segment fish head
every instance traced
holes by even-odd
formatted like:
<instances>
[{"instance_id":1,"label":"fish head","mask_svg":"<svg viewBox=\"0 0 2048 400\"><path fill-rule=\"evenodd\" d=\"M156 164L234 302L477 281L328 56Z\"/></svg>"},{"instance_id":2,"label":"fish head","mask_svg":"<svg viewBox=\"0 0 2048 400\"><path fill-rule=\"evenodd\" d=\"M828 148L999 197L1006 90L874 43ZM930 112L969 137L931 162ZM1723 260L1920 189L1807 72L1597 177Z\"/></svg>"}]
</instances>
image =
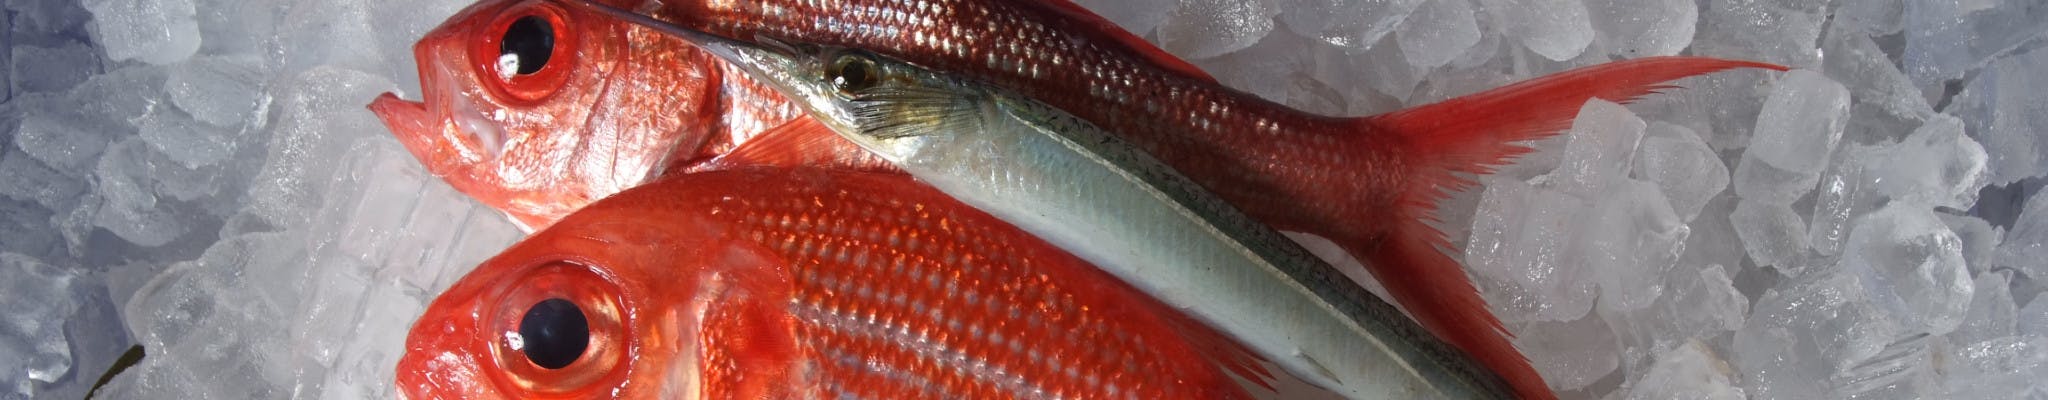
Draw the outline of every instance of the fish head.
<instances>
[{"instance_id":1,"label":"fish head","mask_svg":"<svg viewBox=\"0 0 2048 400\"><path fill-rule=\"evenodd\" d=\"M507 212L525 227L539 228L594 200L639 183L663 167L672 153L691 151L713 133L719 78L717 61L685 43L606 16L544 0L484 0L461 11L425 35L414 47L422 89L420 101L406 101L393 94L380 95L370 106L404 146L432 172L481 202Z\"/></svg>"},{"instance_id":2,"label":"fish head","mask_svg":"<svg viewBox=\"0 0 2048 400\"><path fill-rule=\"evenodd\" d=\"M774 258L745 244L734 230L703 222L703 210L671 205L659 196L628 196L623 200L598 202L484 262L437 297L411 329L395 376L402 396L415 399L632 398L767 398L799 386L792 383L804 368L795 352L787 275Z\"/></svg>"}]
</instances>

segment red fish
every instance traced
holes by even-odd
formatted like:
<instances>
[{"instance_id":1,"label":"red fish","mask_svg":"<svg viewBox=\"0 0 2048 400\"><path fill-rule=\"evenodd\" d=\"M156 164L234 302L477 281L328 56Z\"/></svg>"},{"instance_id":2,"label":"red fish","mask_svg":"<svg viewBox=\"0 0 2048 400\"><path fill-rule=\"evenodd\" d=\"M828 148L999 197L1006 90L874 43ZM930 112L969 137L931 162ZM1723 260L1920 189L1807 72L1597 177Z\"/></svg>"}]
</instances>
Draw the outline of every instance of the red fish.
<instances>
[{"instance_id":1,"label":"red fish","mask_svg":"<svg viewBox=\"0 0 2048 400\"><path fill-rule=\"evenodd\" d=\"M1732 68L1786 69L1771 64L1692 57L1662 57L1622 61L1570 71L1451 100L1371 117L1329 117L1299 111L1222 86L1203 72L1068 1L896 0L802 0L726 1L670 0L654 16L691 29L740 40L761 39L868 50L927 68L964 75L1013 90L1088 120L1164 162L1255 218L1278 229L1305 232L1329 238L1360 260L1425 327L1501 373L1524 399L1555 397L1509 341L1455 260L1445 253L1449 241L1430 225L1438 199L1473 182L1458 174L1483 174L1528 149L1516 143L1546 137L1567 126L1583 102L1595 98L1624 102L1658 89L1660 82Z\"/></svg>"},{"instance_id":2,"label":"red fish","mask_svg":"<svg viewBox=\"0 0 2048 400\"><path fill-rule=\"evenodd\" d=\"M421 102L406 101L388 93L369 106L428 169L461 191L505 213L528 229L539 228L595 200L637 184L668 169L686 167L720 154L766 130L802 114L773 92L727 70L727 65L682 42L620 21L540 0L484 0L461 11L422 38L415 47L424 94Z\"/></svg>"},{"instance_id":3,"label":"red fish","mask_svg":"<svg viewBox=\"0 0 2048 400\"><path fill-rule=\"evenodd\" d=\"M437 298L411 330L396 379L407 398L691 398L724 399L805 398L956 399L1041 398L1249 399L1236 377L1264 385L1271 376L1233 342L1053 246L900 174L817 169L741 168L670 176L596 202L484 263Z\"/></svg>"}]
</instances>

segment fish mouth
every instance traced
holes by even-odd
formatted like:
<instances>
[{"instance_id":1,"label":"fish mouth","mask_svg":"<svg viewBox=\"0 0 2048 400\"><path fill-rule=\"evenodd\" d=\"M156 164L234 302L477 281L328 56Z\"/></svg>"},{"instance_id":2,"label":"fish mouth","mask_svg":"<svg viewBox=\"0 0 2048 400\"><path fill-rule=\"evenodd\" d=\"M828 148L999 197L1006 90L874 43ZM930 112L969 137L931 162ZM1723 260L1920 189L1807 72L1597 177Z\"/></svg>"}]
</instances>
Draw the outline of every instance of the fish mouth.
<instances>
[{"instance_id":1,"label":"fish mouth","mask_svg":"<svg viewBox=\"0 0 2048 400\"><path fill-rule=\"evenodd\" d=\"M452 154L441 154L435 143L442 137L438 118L434 118L425 103L401 99L394 93L386 93L378 96L368 105L368 109L379 118L382 122L403 145L435 175L447 175L458 162L451 158Z\"/></svg>"}]
</instances>

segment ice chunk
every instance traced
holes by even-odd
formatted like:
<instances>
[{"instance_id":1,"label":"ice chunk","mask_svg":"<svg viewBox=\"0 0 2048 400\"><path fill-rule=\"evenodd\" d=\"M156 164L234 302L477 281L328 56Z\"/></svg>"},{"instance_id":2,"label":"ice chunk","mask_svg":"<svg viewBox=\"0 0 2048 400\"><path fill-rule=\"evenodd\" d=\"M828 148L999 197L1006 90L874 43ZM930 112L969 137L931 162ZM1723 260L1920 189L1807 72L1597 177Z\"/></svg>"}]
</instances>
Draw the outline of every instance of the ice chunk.
<instances>
[{"instance_id":1,"label":"ice chunk","mask_svg":"<svg viewBox=\"0 0 2048 400\"><path fill-rule=\"evenodd\" d=\"M1475 281L1498 315L1507 320L1570 321L1586 314L1592 306L1594 284L1581 276L1582 265L1568 260L1573 244L1571 232L1578 230L1578 212L1586 207L1584 201L1569 195L1532 186L1518 180L1489 177L1472 224L1472 232L1465 250L1465 261L1475 275Z\"/></svg>"},{"instance_id":2,"label":"ice chunk","mask_svg":"<svg viewBox=\"0 0 2048 400\"><path fill-rule=\"evenodd\" d=\"M105 50L108 57L115 60L137 60L153 64L164 65L175 63L190 57L198 50L201 40L195 16L195 6L192 0L84 0L84 6L95 15L92 19L96 42Z\"/></svg>"},{"instance_id":3,"label":"ice chunk","mask_svg":"<svg viewBox=\"0 0 2048 400\"><path fill-rule=\"evenodd\" d=\"M1727 188L1730 181L1728 170L1716 153L1697 135L1689 128L1660 121L1649 124L1646 135L1638 149L1638 162L1634 163L1633 176L1656 184L1682 222L1691 221L1699 215L1706 203Z\"/></svg>"},{"instance_id":4,"label":"ice chunk","mask_svg":"<svg viewBox=\"0 0 2048 400\"><path fill-rule=\"evenodd\" d=\"M1688 46L1693 39L1699 12L1697 4L1690 0L1587 0L1585 5L1590 13L1598 47L1607 54L1628 58L1674 55Z\"/></svg>"},{"instance_id":5,"label":"ice chunk","mask_svg":"<svg viewBox=\"0 0 2048 400\"><path fill-rule=\"evenodd\" d=\"M1970 399L2019 398L2019 394L2040 383L2039 369L2048 365L2048 336L2027 335L2023 336L2005 336L1967 344L1958 342L1952 345L1952 353L1942 359L1947 361L1944 371L1947 376L1947 398Z\"/></svg>"},{"instance_id":6,"label":"ice chunk","mask_svg":"<svg viewBox=\"0 0 2048 400\"><path fill-rule=\"evenodd\" d=\"M1905 334L1881 311L1869 304L1859 280L1834 268L1824 268L1786 282L1768 291L1756 302L1746 323L1734 336L1733 357L1745 377L1744 388L1755 398L1843 398L1852 393L1850 385L1867 386L1892 382L1924 367L1924 357L1915 356L1913 335ZM1886 373L1872 374L1858 367L1873 362L1899 361L1903 368Z\"/></svg>"},{"instance_id":7,"label":"ice chunk","mask_svg":"<svg viewBox=\"0 0 2048 400\"><path fill-rule=\"evenodd\" d=\"M1800 69L1785 74L1766 100L1762 112L1759 116L1746 154L1780 169L1800 174L1817 173L1826 165L1827 158L1819 156L1831 153L1842 134L1848 107L1849 93L1844 86L1815 71Z\"/></svg>"},{"instance_id":8,"label":"ice chunk","mask_svg":"<svg viewBox=\"0 0 2048 400\"><path fill-rule=\"evenodd\" d=\"M2037 280L2048 279L2048 264L2041 260L2048 260L2048 195L2048 191L2040 191L2029 198L2002 242L1995 251L1993 265L2017 268L2023 273Z\"/></svg>"},{"instance_id":9,"label":"ice chunk","mask_svg":"<svg viewBox=\"0 0 2048 400\"><path fill-rule=\"evenodd\" d=\"M1735 232L1740 239L1748 256L1759 266L1772 266L1789 276L1797 276L1805 267L1802 255L1809 247L1806 229L1799 216L1786 205L1768 204L1745 200L1738 203L1729 217Z\"/></svg>"},{"instance_id":10,"label":"ice chunk","mask_svg":"<svg viewBox=\"0 0 2048 400\"><path fill-rule=\"evenodd\" d=\"M1702 5L1702 24L1693 47L1696 55L1724 57L1768 62L1797 67L1813 66L1821 59L1816 43L1827 15L1825 2L1811 2L1768 0L1709 0Z\"/></svg>"},{"instance_id":11,"label":"ice chunk","mask_svg":"<svg viewBox=\"0 0 2048 400\"><path fill-rule=\"evenodd\" d=\"M1610 323L1623 348L1623 364L1631 373L1640 374L1649 357L1671 350L1693 339L1704 339L1741 328L1750 300L1735 288L1730 278L1719 265L1709 265L1697 268L1689 266L1675 268L1675 272L1658 278L1666 281L1667 292L1648 307L1636 310L1620 311L1602 308L1599 315Z\"/></svg>"},{"instance_id":12,"label":"ice chunk","mask_svg":"<svg viewBox=\"0 0 2048 400\"><path fill-rule=\"evenodd\" d=\"M94 225L107 229L126 240L145 247L161 246L190 230L189 216L160 203L150 176L152 170L145 166L145 149L138 139L129 138L109 146L108 156L102 158L94 176L98 184L95 193L106 201L95 215Z\"/></svg>"},{"instance_id":13,"label":"ice chunk","mask_svg":"<svg viewBox=\"0 0 2048 400\"><path fill-rule=\"evenodd\" d=\"M1662 277L1677 263L1690 230L1671 209L1655 185L1642 181L1623 178L1609 184L1605 194L1586 213L1589 217L1578 236L1585 272L1600 286L1599 307L1604 310L1631 310L1647 306L1662 293L1664 281Z\"/></svg>"},{"instance_id":14,"label":"ice chunk","mask_svg":"<svg viewBox=\"0 0 2048 400\"><path fill-rule=\"evenodd\" d=\"M1492 16L1491 20L1506 37L1514 38L1531 51L1553 61L1566 61L1577 57L1592 43L1594 31L1585 3L1578 0L1479 0L1482 7Z\"/></svg>"},{"instance_id":15,"label":"ice chunk","mask_svg":"<svg viewBox=\"0 0 2048 400\"><path fill-rule=\"evenodd\" d=\"M1612 332L1601 318L1589 317L1567 322L1538 322L1518 330L1513 343L1521 349L1552 389L1561 391L1581 389L1614 372L1619 366L1618 352Z\"/></svg>"},{"instance_id":16,"label":"ice chunk","mask_svg":"<svg viewBox=\"0 0 2048 400\"><path fill-rule=\"evenodd\" d=\"M1825 256L1839 255L1842 243L1847 237L1853 220L1876 209L1886 200L1875 188L1876 184L1866 171L1873 160L1882 160L1883 148L1850 143L1834 152L1830 165L1822 177L1816 193L1809 225L1809 239L1816 252Z\"/></svg>"},{"instance_id":17,"label":"ice chunk","mask_svg":"<svg viewBox=\"0 0 2048 400\"><path fill-rule=\"evenodd\" d=\"M1990 184L2004 185L2024 178L2048 173L2048 140L2044 140L2039 133L2048 131L2048 87L2048 77L2042 77L2039 71L2048 70L2048 51L2034 51L1998 60L1986 68L1959 94L1945 111L1962 119L1966 124L1969 133L1983 144L1989 158Z\"/></svg>"},{"instance_id":18,"label":"ice chunk","mask_svg":"<svg viewBox=\"0 0 2048 400\"><path fill-rule=\"evenodd\" d=\"M1159 26L1160 45L1163 49L1181 57L1193 59L1208 58L1249 47L1274 29L1274 18L1281 10L1273 0L1183 0Z\"/></svg>"},{"instance_id":19,"label":"ice chunk","mask_svg":"<svg viewBox=\"0 0 2048 400\"><path fill-rule=\"evenodd\" d=\"M58 171L84 171L95 163L108 142L107 136L103 133L85 126L77 117L56 113L37 113L25 117L16 132L15 143L22 151Z\"/></svg>"},{"instance_id":20,"label":"ice chunk","mask_svg":"<svg viewBox=\"0 0 2048 400\"><path fill-rule=\"evenodd\" d=\"M1742 389L1733 386L1732 369L1703 342L1691 341L1670 351L1659 354L1656 363L1627 389L1622 398L1628 400L1680 399L1715 400L1740 400L1747 399Z\"/></svg>"},{"instance_id":21,"label":"ice chunk","mask_svg":"<svg viewBox=\"0 0 2048 400\"><path fill-rule=\"evenodd\" d=\"M1605 190L1609 183L1626 177L1632 166L1637 147L1647 127L1643 121L1621 105L1603 100L1593 99L1583 105L1570 130L1560 165L1553 174L1554 187L1559 191L1588 199L1596 199L1606 194Z\"/></svg>"},{"instance_id":22,"label":"ice chunk","mask_svg":"<svg viewBox=\"0 0 2048 400\"><path fill-rule=\"evenodd\" d=\"M1962 243L1962 253L1971 273L1978 274L1991 270L1994 266L1992 262L1993 251L2001 243L2003 229L1992 226L1987 220L1973 216L1937 213L1943 224L1956 234Z\"/></svg>"},{"instance_id":23,"label":"ice chunk","mask_svg":"<svg viewBox=\"0 0 2048 400\"><path fill-rule=\"evenodd\" d=\"M1141 35L1149 34L1168 17L1168 13L1161 10L1170 10L1178 1L1174 0L1075 0L1076 3L1117 24L1123 29Z\"/></svg>"},{"instance_id":24,"label":"ice chunk","mask_svg":"<svg viewBox=\"0 0 2048 400\"><path fill-rule=\"evenodd\" d=\"M1874 36L1887 35L1900 32L1904 8L1901 0L1844 0L1834 14L1838 25L1854 30L1862 34Z\"/></svg>"},{"instance_id":25,"label":"ice chunk","mask_svg":"<svg viewBox=\"0 0 2048 400\"><path fill-rule=\"evenodd\" d=\"M243 124L266 96L261 87L261 60L251 55L234 56L200 56L171 68L165 84L165 90L171 102L195 119L219 127L235 127Z\"/></svg>"},{"instance_id":26,"label":"ice chunk","mask_svg":"<svg viewBox=\"0 0 2048 400\"><path fill-rule=\"evenodd\" d=\"M1919 87L1939 92L1940 81L1962 77L1967 70L1981 65L1995 56L2008 52L2048 32L2048 7L2029 1L1979 2L1973 1L1938 2L1907 1L1903 12L1905 47L1901 62L1905 71Z\"/></svg>"},{"instance_id":27,"label":"ice chunk","mask_svg":"<svg viewBox=\"0 0 2048 400\"><path fill-rule=\"evenodd\" d=\"M2015 302L2010 292L2010 271L1996 271L1979 274L1973 282L1974 293L1969 303L1967 313L1959 327L1947 337L1951 342L1960 345L1968 345L2016 334L2016 322L2017 314Z\"/></svg>"},{"instance_id":28,"label":"ice chunk","mask_svg":"<svg viewBox=\"0 0 2048 400\"><path fill-rule=\"evenodd\" d=\"M1941 335L1955 329L1967 309L1973 290L1961 253L1961 241L1926 208L1905 203L1895 202L1857 220L1844 247L1842 265L1851 273L1858 275L1875 304L1884 309L1909 332Z\"/></svg>"},{"instance_id":29,"label":"ice chunk","mask_svg":"<svg viewBox=\"0 0 2048 400\"><path fill-rule=\"evenodd\" d=\"M1874 41L1861 33L1836 25L1823 40L1823 49L1826 54L1822 67L1828 76L1838 80L1851 90L1853 102L1847 137L1852 141L1867 144L1897 140L1923 124L1934 111L1906 76Z\"/></svg>"},{"instance_id":30,"label":"ice chunk","mask_svg":"<svg viewBox=\"0 0 2048 400\"><path fill-rule=\"evenodd\" d=\"M69 343L63 332L65 322L70 319L81 303L75 289L81 283L76 271L52 266L25 255L13 253L0 253L0 289L8 295L0 297L0 306L9 311L0 320L0 356L6 357L0 364L8 366L5 377L0 379L0 395L11 393L23 397L34 397L33 386L54 382L69 373L74 362Z\"/></svg>"},{"instance_id":31,"label":"ice chunk","mask_svg":"<svg viewBox=\"0 0 2048 400\"><path fill-rule=\"evenodd\" d=\"M0 195L24 201L32 201L50 209L56 209L69 203L87 188L83 182L52 169L19 150L9 150L0 154Z\"/></svg>"},{"instance_id":32,"label":"ice chunk","mask_svg":"<svg viewBox=\"0 0 2048 400\"><path fill-rule=\"evenodd\" d=\"M1193 61L1197 66L1217 77L1219 81L1231 87L1277 103L1287 102L1293 81L1314 79L1301 71L1307 70L1314 62L1312 53L1301 50L1310 46L1307 40L1291 33L1282 31L1270 34L1250 47L1211 58Z\"/></svg>"},{"instance_id":33,"label":"ice chunk","mask_svg":"<svg viewBox=\"0 0 2048 400\"><path fill-rule=\"evenodd\" d=\"M168 156L186 168L197 168L217 164L235 152L235 136L237 132L193 119L181 112L167 108L158 108L139 121L140 137L154 149Z\"/></svg>"},{"instance_id":34,"label":"ice chunk","mask_svg":"<svg viewBox=\"0 0 2048 400\"><path fill-rule=\"evenodd\" d=\"M2048 296L2037 296L2032 301L2028 302L2026 306L2019 310L2015 319L2015 329L2020 334L2042 336L2048 336Z\"/></svg>"},{"instance_id":35,"label":"ice chunk","mask_svg":"<svg viewBox=\"0 0 2048 400\"><path fill-rule=\"evenodd\" d=\"M1420 68L1434 68L1451 62L1480 41L1481 34L1476 22L1470 0L1430 0L1419 5L1396 32L1396 41L1409 63Z\"/></svg>"},{"instance_id":36,"label":"ice chunk","mask_svg":"<svg viewBox=\"0 0 2048 400\"><path fill-rule=\"evenodd\" d=\"M21 45L13 46L10 60L12 69L8 76L16 93L29 92L52 92L64 90L76 85L98 70L99 60L92 47L75 43L59 47L48 48L31 45Z\"/></svg>"},{"instance_id":37,"label":"ice chunk","mask_svg":"<svg viewBox=\"0 0 2048 400\"><path fill-rule=\"evenodd\" d=\"M193 0L197 11L195 16L201 38L199 54L223 55L228 54L256 54L260 52L265 41L276 36L274 28L278 19L275 14L280 3L263 0ZM449 13L423 9L437 2L429 1L407 3L420 18L444 18ZM415 40L425 32L409 31ZM386 25L389 30L399 31L398 27Z\"/></svg>"},{"instance_id":38,"label":"ice chunk","mask_svg":"<svg viewBox=\"0 0 2048 400\"><path fill-rule=\"evenodd\" d=\"M1938 115L1903 141L1890 147L1887 153L1871 164L1871 172L1876 180L1878 189L1897 200L1966 210L1976 202L1979 191L1986 186L1985 151L1976 141L1964 136L1962 123L1954 117Z\"/></svg>"},{"instance_id":39,"label":"ice chunk","mask_svg":"<svg viewBox=\"0 0 2048 400\"><path fill-rule=\"evenodd\" d=\"M1313 38L1332 45L1350 50L1363 50L1380 42L1383 37L1397 28L1425 0L1389 0L1367 1L1337 0L1280 0L1276 5L1284 12L1278 17L1289 29L1306 37Z\"/></svg>"}]
</instances>

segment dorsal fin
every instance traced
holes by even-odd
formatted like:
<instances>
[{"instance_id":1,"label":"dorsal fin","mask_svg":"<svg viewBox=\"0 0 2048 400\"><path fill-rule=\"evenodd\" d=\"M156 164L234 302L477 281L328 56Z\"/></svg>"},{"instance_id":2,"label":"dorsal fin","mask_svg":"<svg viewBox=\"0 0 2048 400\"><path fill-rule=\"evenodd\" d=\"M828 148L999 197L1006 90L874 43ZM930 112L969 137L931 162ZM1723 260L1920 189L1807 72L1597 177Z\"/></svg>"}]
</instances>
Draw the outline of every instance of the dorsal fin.
<instances>
[{"instance_id":1,"label":"dorsal fin","mask_svg":"<svg viewBox=\"0 0 2048 400\"><path fill-rule=\"evenodd\" d=\"M1164 50L1128 31L1111 21L1069 0L1045 0L1040 3L1044 5L1051 11L1075 23L1073 27L1092 30L1088 36L1093 37L1108 38L1123 47L1131 50L1141 58L1159 67L1172 72L1211 83L1217 83L1216 79L1196 66Z\"/></svg>"}]
</instances>

